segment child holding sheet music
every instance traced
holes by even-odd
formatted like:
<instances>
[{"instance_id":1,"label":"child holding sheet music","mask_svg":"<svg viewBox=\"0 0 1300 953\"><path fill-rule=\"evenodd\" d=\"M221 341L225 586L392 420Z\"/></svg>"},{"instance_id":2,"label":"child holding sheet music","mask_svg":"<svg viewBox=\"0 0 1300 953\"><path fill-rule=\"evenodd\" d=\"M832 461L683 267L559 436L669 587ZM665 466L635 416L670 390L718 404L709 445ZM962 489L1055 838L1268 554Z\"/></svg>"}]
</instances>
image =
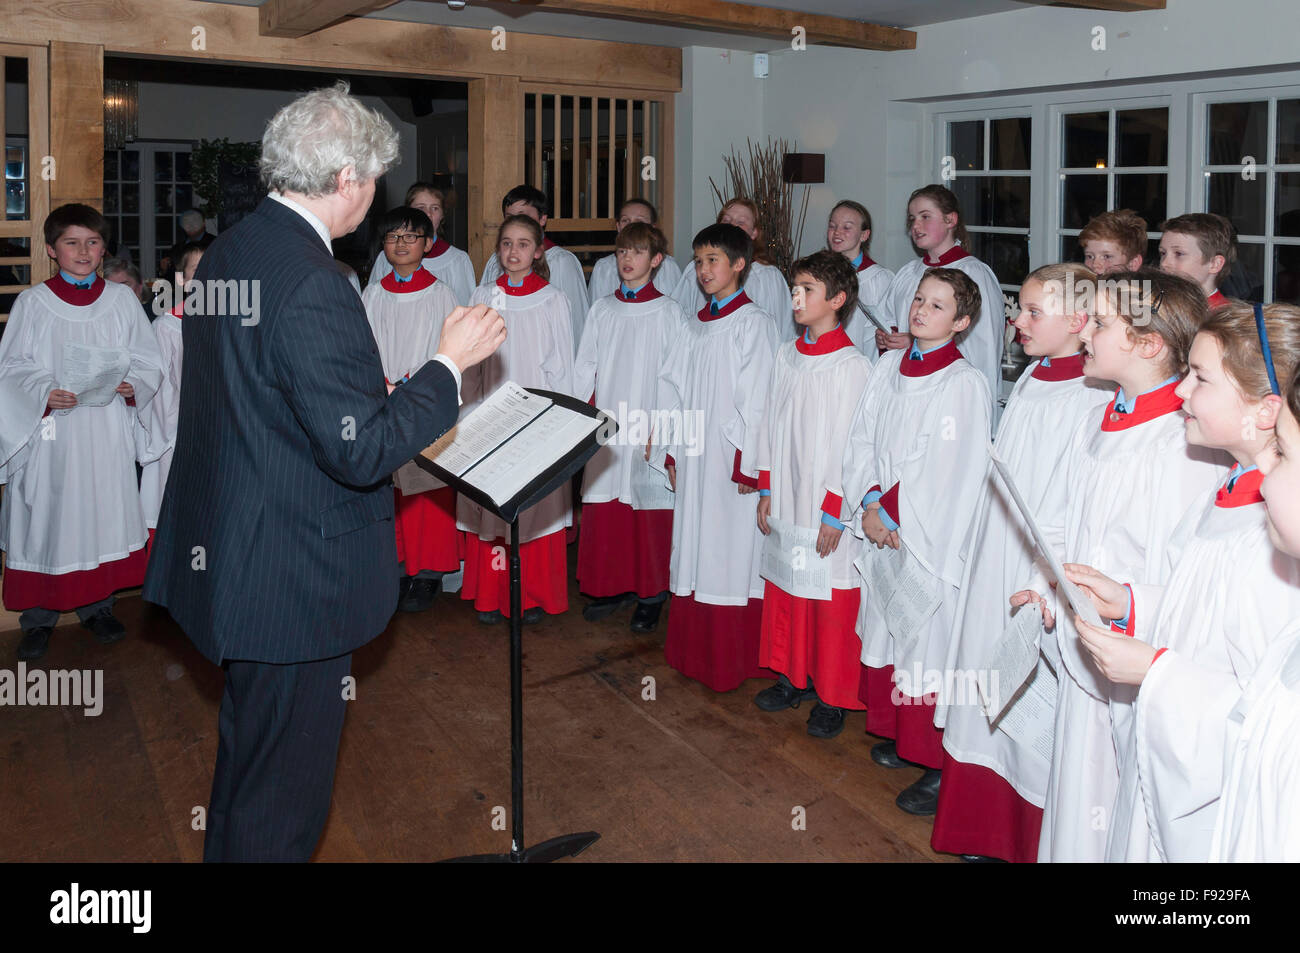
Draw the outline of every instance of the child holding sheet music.
<instances>
[{"instance_id":1,"label":"child holding sheet music","mask_svg":"<svg viewBox=\"0 0 1300 953\"><path fill-rule=\"evenodd\" d=\"M858 283L857 308L845 321L845 329L855 344L874 363L878 353L874 333L878 328L862 310L870 307L877 316L883 314L883 305L893 277L893 272L873 261L868 254L871 239L872 219L866 207L852 200L841 200L832 208L827 225L827 248L847 258L856 270Z\"/></svg>"},{"instance_id":2,"label":"child holding sheet music","mask_svg":"<svg viewBox=\"0 0 1300 953\"><path fill-rule=\"evenodd\" d=\"M509 380L522 386L573 394L573 352L569 303L564 294L548 283L541 225L529 215L511 215L499 227L496 254L505 272L492 284L475 289L471 304L488 304L504 317L509 335L498 351L464 375L462 416ZM546 613L558 614L568 610L568 592L565 530L571 523L571 489L566 483L518 518L523 591L523 623L540 622ZM508 525L463 496L458 498L458 524L465 533L465 573L461 597L473 601L483 624L498 624L510 609L508 561L506 554Z\"/></svg>"},{"instance_id":3,"label":"child holding sheet music","mask_svg":"<svg viewBox=\"0 0 1300 953\"><path fill-rule=\"evenodd\" d=\"M764 588L760 664L778 673L778 684L759 693L754 702L765 712L797 707L802 699L814 700L806 726L810 736L832 739L843 730L845 709L862 709L858 696L860 642L854 632L860 592L853 564L860 547L855 535L842 533L855 506L844 504L843 451L851 419L872 367L849 338L843 325L854 315L859 275L845 255L822 250L795 263L794 313L805 334L778 348L758 443L758 528L769 537L774 524L785 524L772 542L797 571L804 562L823 561L830 575L826 598L795 595L769 579Z\"/></svg>"},{"instance_id":4,"label":"child holding sheet music","mask_svg":"<svg viewBox=\"0 0 1300 953\"><path fill-rule=\"evenodd\" d=\"M857 627L862 643L860 697L867 707L867 731L890 740L872 748L873 761L892 768L914 763L927 768L922 778L899 795L897 805L912 814L934 814L942 764L941 732L933 726L937 677L945 664L962 579L964 546L984 479L991 403L985 378L959 352L954 338L982 316L981 290L963 271L936 267L925 272L916 288L907 323L914 342L909 350L894 350L880 357L857 407L845 451L844 479L847 498L862 505L861 530L872 544L863 559L867 589L862 595ZM904 624L887 622L889 599L920 589L928 595L927 605Z\"/></svg>"},{"instance_id":5,"label":"child holding sheet music","mask_svg":"<svg viewBox=\"0 0 1300 953\"><path fill-rule=\"evenodd\" d=\"M1058 478L1058 470L1077 421L1109 400L1109 392L1084 376L1081 332L1095 297L1096 275L1080 264L1055 264L1037 269L1026 278L1020 290L1020 310L1015 322L1025 352L1035 359L1018 380L1002 417L995 446L1040 527L1059 548L1070 486ZM1018 862L1035 860L1051 755L1034 748L1032 738L1016 737L992 726L979 697L971 691L961 698L942 699L935 721L943 730L943 776L931 845L938 851ZM1037 556L1028 528L997 476L990 469L975 517L946 671L956 672L963 686L977 685L978 672L988 679L989 663L1012 618L1005 593L1026 578ZM1052 669L1042 660L1030 675L1031 691L1017 701L1023 718L1038 697L1055 697ZM996 694L1004 702L1020 687L999 681ZM1042 713L1050 740L1051 711Z\"/></svg>"},{"instance_id":6,"label":"child holding sheet music","mask_svg":"<svg viewBox=\"0 0 1300 953\"><path fill-rule=\"evenodd\" d=\"M1071 491L1067 505L1062 551L1067 559L1087 559L1135 582L1162 584L1168 579L1170 538L1191 503L1218 484L1225 469L1219 454L1188 446L1180 413L1182 399L1174 392L1187 368L1187 354L1196 330L1206 317L1205 297L1195 285L1180 277L1146 270L1111 275L1098 295L1095 314L1083 329L1085 374L1119 384L1113 401L1088 415L1073 434L1058 477ZM1012 606L1040 603L1048 629L1055 623L1059 657L1053 753L1040 836L1039 861L1102 861L1118 782L1118 767L1111 725L1128 699L1115 693L1076 635L1073 623L1042 601L1047 582L1039 576L1031 587L1012 595Z\"/></svg>"},{"instance_id":7,"label":"child holding sheet music","mask_svg":"<svg viewBox=\"0 0 1300 953\"><path fill-rule=\"evenodd\" d=\"M1122 585L1105 574L1106 566L1065 565L1070 580L1086 588L1103 618L1122 617L1124 634L1113 634L1076 619L1078 634L1100 671L1112 681L1114 697L1136 693L1136 709L1113 705L1115 737L1121 774L1106 847L1108 861L1205 861L1209 856L1221 770L1221 730L1207 734L1186 730L1213 696L1205 687L1227 677L1238 687L1250 677L1277 636L1300 615L1300 577L1295 560L1273 548L1255 459L1271 444L1282 401L1278 382L1288 380L1300 360L1300 309L1285 305L1255 306L1235 301L1212 312L1194 339L1189 358L1190 371L1175 391L1183 400L1188 444L1225 450L1236 462L1219 488L1186 513L1167 550L1172 569L1164 586ZM1228 707L1218 707L1217 718L1226 720ZM1148 704L1148 685L1156 694L1155 704Z\"/></svg>"}]
</instances>

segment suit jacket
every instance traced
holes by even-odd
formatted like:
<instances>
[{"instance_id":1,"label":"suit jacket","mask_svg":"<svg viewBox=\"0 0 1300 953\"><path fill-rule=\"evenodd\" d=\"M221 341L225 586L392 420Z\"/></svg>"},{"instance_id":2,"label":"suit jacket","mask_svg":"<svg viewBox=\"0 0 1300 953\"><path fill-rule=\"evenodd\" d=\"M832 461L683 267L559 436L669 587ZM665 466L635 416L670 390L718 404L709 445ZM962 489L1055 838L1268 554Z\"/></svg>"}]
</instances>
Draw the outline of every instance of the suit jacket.
<instances>
[{"instance_id":1,"label":"suit jacket","mask_svg":"<svg viewBox=\"0 0 1300 953\"><path fill-rule=\"evenodd\" d=\"M458 397L453 373L433 360L388 396L380 359L361 300L337 268L331 253L306 219L270 198L215 240L198 266L197 281L246 281L243 301L259 304L257 316L231 313L229 284L223 295L226 314L187 315L183 320L184 359L176 446L144 587L144 598L166 606L199 650L214 663L228 658L287 664L349 653L382 632L396 608L398 574L390 474L457 423Z\"/></svg>"}]
</instances>

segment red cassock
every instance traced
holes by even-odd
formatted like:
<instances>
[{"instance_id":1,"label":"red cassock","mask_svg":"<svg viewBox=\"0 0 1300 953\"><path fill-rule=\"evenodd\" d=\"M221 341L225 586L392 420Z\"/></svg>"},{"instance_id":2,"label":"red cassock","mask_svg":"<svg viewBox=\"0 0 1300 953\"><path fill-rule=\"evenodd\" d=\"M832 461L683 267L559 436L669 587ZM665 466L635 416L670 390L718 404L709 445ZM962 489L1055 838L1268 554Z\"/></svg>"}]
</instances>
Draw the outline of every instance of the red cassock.
<instances>
[{"instance_id":1,"label":"red cassock","mask_svg":"<svg viewBox=\"0 0 1300 953\"><path fill-rule=\"evenodd\" d=\"M672 510L636 510L626 503L615 501L584 504L578 554L577 575L582 593L599 598L631 592L642 598L652 597L668 589L672 536Z\"/></svg>"},{"instance_id":2,"label":"red cassock","mask_svg":"<svg viewBox=\"0 0 1300 953\"><path fill-rule=\"evenodd\" d=\"M776 673L759 662L759 649L763 603L761 599L751 599L745 606L726 606L699 602L691 596L673 596L665 642L665 658L670 667L718 692L735 690L745 680L753 678L776 679Z\"/></svg>"},{"instance_id":3,"label":"red cassock","mask_svg":"<svg viewBox=\"0 0 1300 953\"><path fill-rule=\"evenodd\" d=\"M567 562L564 530L559 531L520 544L523 609L541 607L547 614L560 614L568 610ZM480 540L475 533L464 533L465 571L461 597L472 601L477 611L499 611L510 617L509 548L503 537L488 541Z\"/></svg>"},{"instance_id":4,"label":"red cassock","mask_svg":"<svg viewBox=\"0 0 1300 953\"><path fill-rule=\"evenodd\" d=\"M398 558L407 575L414 575L420 571L453 572L459 569L463 553L463 533L456 528L456 493L449 487L443 487L407 496L395 490L395 527Z\"/></svg>"}]
</instances>

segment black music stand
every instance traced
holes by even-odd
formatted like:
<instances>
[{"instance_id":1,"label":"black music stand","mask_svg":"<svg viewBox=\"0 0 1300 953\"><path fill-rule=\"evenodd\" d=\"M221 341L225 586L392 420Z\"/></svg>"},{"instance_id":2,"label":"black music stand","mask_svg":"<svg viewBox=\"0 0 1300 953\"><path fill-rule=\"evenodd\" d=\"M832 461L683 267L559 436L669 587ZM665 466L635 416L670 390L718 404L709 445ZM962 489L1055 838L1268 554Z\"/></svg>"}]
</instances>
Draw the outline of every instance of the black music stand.
<instances>
[{"instance_id":1,"label":"black music stand","mask_svg":"<svg viewBox=\"0 0 1300 953\"><path fill-rule=\"evenodd\" d=\"M512 846L508 854L486 854L449 858L447 862L496 863L544 863L577 855L599 839L599 833L591 831L561 835L530 847L524 847L522 683L522 587L517 516L571 480L600 448L602 429L610 436L618 430L610 417L589 404L563 394L526 387L530 393L549 398L556 405L603 422L591 435L556 460L506 503L499 505L474 485L442 468L422 454L414 459L418 465L510 525L509 564L510 598L510 670Z\"/></svg>"}]
</instances>

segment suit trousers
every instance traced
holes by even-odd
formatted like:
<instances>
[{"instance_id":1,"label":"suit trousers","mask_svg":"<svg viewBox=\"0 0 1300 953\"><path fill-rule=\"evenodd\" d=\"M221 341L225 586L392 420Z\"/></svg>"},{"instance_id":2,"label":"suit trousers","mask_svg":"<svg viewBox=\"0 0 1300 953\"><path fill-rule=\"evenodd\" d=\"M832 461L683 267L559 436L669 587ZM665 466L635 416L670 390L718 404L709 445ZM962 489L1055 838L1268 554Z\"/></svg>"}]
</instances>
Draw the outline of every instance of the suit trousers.
<instances>
[{"instance_id":1,"label":"suit trousers","mask_svg":"<svg viewBox=\"0 0 1300 953\"><path fill-rule=\"evenodd\" d=\"M350 653L329 659L289 664L228 660L222 665L227 676L219 715L219 745L208 812L204 851L204 862L278 861L303 862L310 860L328 817L339 744L346 707L343 680L350 672Z\"/></svg>"}]
</instances>

